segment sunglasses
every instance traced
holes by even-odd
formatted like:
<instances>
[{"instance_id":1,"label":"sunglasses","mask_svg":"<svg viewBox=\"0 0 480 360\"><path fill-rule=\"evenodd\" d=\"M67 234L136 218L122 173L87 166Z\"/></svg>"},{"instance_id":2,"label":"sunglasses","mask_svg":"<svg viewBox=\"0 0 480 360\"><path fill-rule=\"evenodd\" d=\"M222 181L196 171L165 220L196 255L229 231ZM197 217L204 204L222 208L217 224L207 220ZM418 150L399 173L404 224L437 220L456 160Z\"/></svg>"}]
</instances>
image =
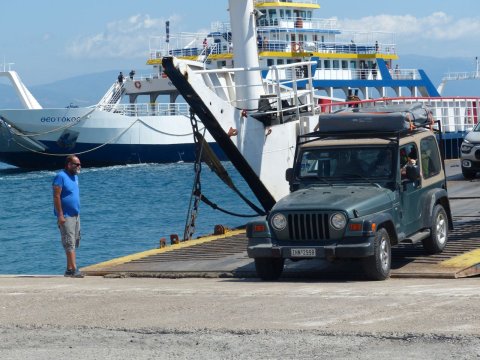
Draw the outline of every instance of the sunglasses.
<instances>
[{"instance_id":1,"label":"sunglasses","mask_svg":"<svg viewBox=\"0 0 480 360\"><path fill-rule=\"evenodd\" d=\"M71 162L71 164L78 167L79 166L81 166L81 163L75 163Z\"/></svg>"}]
</instances>

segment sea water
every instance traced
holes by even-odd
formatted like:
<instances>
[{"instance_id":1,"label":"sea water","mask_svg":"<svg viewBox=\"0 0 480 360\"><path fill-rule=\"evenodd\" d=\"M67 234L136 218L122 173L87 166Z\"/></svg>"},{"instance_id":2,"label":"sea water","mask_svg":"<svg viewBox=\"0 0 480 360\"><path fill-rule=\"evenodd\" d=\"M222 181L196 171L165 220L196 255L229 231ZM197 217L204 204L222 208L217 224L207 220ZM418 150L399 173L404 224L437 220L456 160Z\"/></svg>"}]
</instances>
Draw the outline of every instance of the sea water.
<instances>
[{"instance_id":1,"label":"sea water","mask_svg":"<svg viewBox=\"0 0 480 360\"><path fill-rule=\"evenodd\" d=\"M141 251L157 248L161 238L166 238L168 245L171 234L177 234L182 239L194 183L194 165L190 163L172 164L145 164L96 168L84 168L79 175L81 199L81 243L77 253L77 266L82 267ZM25 171L0 162L0 274L63 274L66 262L53 209L52 181L57 171ZM204 164L200 176L202 194L220 207L235 213L250 215L255 213ZM194 238L212 233L216 223L232 229L243 225L250 219L225 214L201 203L198 213ZM228 161L223 164L239 190L256 203L253 195L243 179Z\"/></svg>"}]
</instances>

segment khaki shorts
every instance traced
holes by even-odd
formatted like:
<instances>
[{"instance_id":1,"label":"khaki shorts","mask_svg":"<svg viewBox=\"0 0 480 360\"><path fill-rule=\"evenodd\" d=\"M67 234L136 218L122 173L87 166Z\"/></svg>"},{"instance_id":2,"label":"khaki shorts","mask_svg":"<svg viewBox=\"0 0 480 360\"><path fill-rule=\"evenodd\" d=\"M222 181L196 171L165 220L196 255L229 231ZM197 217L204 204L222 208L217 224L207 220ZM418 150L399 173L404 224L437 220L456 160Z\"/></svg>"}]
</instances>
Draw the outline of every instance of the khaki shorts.
<instances>
[{"instance_id":1,"label":"khaki shorts","mask_svg":"<svg viewBox=\"0 0 480 360\"><path fill-rule=\"evenodd\" d=\"M81 236L80 231L80 215L70 217L66 217L65 220L66 220L64 224L59 226L61 237L62 244L66 252L70 252L75 250L75 248L79 248Z\"/></svg>"}]
</instances>

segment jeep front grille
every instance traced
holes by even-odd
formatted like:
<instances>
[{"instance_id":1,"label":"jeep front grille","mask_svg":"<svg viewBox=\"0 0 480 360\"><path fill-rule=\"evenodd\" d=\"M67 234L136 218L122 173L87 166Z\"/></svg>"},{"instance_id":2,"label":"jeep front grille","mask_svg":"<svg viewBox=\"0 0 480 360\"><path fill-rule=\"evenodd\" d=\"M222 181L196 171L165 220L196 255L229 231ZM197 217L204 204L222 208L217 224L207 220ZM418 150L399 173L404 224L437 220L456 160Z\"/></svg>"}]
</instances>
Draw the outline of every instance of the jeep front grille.
<instances>
[{"instance_id":1,"label":"jeep front grille","mask_svg":"<svg viewBox=\"0 0 480 360\"><path fill-rule=\"evenodd\" d=\"M289 236L291 240L327 240L330 238L329 229L329 215L325 213L297 213L288 215L288 222Z\"/></svg>"}]
</instances>

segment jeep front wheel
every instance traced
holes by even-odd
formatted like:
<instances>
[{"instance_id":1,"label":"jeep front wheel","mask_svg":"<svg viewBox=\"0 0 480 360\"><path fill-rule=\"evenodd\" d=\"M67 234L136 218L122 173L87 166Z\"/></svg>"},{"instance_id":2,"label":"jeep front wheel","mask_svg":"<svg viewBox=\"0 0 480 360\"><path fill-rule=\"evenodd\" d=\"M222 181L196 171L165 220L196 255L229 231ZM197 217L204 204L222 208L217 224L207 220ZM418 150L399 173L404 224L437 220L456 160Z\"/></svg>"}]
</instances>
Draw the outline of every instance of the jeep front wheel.
<instances>
[{"instance_id":1,"label":"jeep front wheel","mask_svg":"<svg viewBox=\"0 0 480 360\"><path fill-rule=\"evenodd\" d=\"M364 259L363 262L365 273L369 279L374 280L383 280L387 279L390 275L391 265L391 247L390 238L388 233L386 229L380 228L377 232L375 236L374 243L374 255L371 256Z\"/></svg>"},{"instance_id":2,"label":"jeep front wheel","mask_svg":"<svg viewBox=\"0 0 480 360\"><path fill-rule=\"evenodd\" d=\"M442 252L446 245L448 237L448 218L443 206L438 204L433 208L432 216L431 235L427 238L423 240L423 246L426 252L430 254L434 254Z\"/></svg>"},{"instance_id":3,"label":"jeep front wheel","mask_svg":"<svg viewBox=\"0 0 480 360\"><path fill-rule=\"evenodd\" d=\"M255 258L255 266L257 275L263 280L269 281L273 281L278 279L281 275L283 271L284 263L284 258Z\"/></svg>"}]
</instances>

